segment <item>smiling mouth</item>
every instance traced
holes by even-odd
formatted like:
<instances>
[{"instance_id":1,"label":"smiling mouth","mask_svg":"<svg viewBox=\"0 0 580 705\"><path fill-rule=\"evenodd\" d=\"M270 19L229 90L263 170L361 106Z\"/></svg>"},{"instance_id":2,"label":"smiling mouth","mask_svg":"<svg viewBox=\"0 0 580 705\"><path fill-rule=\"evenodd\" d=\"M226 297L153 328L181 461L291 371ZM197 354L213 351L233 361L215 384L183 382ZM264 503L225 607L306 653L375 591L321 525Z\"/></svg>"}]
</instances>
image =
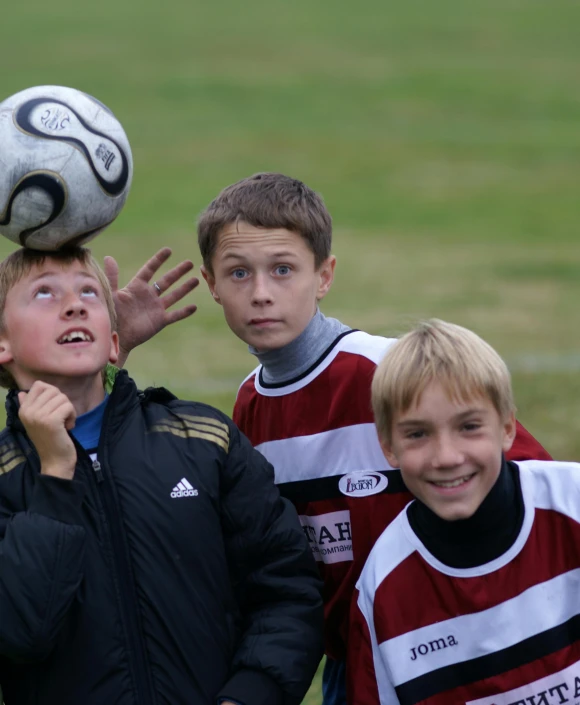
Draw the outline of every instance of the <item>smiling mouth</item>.
<instances>
[{"instance_id":1,"label":"smiling mouth","mask_svg":"<svg viewBox=\"0 0 580 705\"><path fill-rule=\"evenodd\" d=\"M61 345L71 343L90 342L94 341L93 337L88 333L84 331L80 330L74 330L65 334L59 338L57 342Z\"/></svg>"},{"instance_id":2,"label":"smiling mouth","mask_svg":"<svg viewBox=\"0 0 580 705\"><path fill-rule=\"evenodd\" d=\"M460 486L470 481L475 475L473 472L472 474L461 477L454 480L446 481L430 481L430 483L438 487L445 489L452 489Z\"/></svg>"}]
</instances>

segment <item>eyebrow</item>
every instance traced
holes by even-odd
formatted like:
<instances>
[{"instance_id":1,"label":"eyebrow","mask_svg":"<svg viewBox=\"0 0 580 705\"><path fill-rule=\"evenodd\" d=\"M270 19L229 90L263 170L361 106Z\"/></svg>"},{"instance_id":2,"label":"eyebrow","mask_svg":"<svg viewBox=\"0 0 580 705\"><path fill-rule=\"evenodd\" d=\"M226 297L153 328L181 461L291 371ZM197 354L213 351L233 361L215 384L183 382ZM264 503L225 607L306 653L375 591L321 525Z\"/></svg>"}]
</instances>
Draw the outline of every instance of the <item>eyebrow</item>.
<instances>
[{"instance_id":1,"label":"eyebrow","mask_svg":"<svg viewBox=\"0 0 580 705\"><path fill-rule=\"evenodd\" d=\"M460 421L473 415L482 414L487 410L483 408L473 407L452 417L452 420L456 421ZM429 422L420 418L415 419L406 419L395 424L396 427L400 428L411 427L425 424Z\"/></svg>"},{"instance_id":2,"label":"eyebrow","mask_svg":"<svg viewBox=\"0 0 580 705\"><path fill-rule=\"evenodd\" d=\"M267 256L270 259L285 259L292 258L297 256L296 254L290 251L280 251ZM234 252L226 252L223 257L224 260L232 259L244 261L249 260L248 256Z\"/></svg>"},{"instance_id":3,"label":"eyebrow","mask_svg":"<svg viewBox=\"0 0 580 705\"><path fill-rule=\"evenodd\" d=\"M32 282L35 282L44 278L49 278L57 276L59 272L55 270L48 270L41 273L31 279ZM79 272L78 271L77 275L99 281L98 280L96 275L87 270L83 270Z\"/></svg>"}]
</instances>

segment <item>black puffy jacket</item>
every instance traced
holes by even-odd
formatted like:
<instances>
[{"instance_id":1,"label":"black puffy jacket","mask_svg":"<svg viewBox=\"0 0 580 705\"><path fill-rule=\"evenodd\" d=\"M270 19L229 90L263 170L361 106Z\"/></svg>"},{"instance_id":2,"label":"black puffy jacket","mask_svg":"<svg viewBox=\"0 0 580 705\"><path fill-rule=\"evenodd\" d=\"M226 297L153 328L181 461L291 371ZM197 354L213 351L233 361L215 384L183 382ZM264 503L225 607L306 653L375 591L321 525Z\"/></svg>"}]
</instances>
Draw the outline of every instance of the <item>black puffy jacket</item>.
<instances>
[{"instance_id":1,"label":"black puffy jacket","mask_svg":"<svg viewBox=\"0 0 580 705\"><path fill-rule=\"evenodd\" d=\"M96 462L77 444L79 458L73 482L39 474L39 459L18 418L17 398L12 392L7 399L8 423L0 438L0 680L7 705L208 705L222 697L248 705L298 704L309 686L322 651L322 608L317 571L294 509L278 495L271 467L224 414L206 405L180 401L162 389L139 393L125 372L120 372L106 408Z\"/></svg>"}]
</instances>

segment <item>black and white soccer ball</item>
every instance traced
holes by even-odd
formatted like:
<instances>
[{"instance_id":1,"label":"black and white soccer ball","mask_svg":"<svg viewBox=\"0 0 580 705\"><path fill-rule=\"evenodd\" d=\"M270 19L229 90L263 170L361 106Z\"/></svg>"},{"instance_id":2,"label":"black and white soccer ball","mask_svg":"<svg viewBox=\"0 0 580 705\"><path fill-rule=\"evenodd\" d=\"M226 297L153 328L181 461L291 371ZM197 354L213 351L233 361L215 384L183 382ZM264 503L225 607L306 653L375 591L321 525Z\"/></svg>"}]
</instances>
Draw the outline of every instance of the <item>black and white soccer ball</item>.
<instances>
[{"instance_id":1,"label":"black and white soccer ball","mask_svg":"<svg viewBox=\"0 0 580 705\"><path fill-rule=\"evenodd\" d=\"M108 108L96 99L76 89L56 86L38 86L19 92L0 103L0 233L18 244L32 249L52 251L68 246L84 244L109 225L121 211L129 192L133 171L131 149L126 135L121 125Z\"/></svg>"}]
</instances>

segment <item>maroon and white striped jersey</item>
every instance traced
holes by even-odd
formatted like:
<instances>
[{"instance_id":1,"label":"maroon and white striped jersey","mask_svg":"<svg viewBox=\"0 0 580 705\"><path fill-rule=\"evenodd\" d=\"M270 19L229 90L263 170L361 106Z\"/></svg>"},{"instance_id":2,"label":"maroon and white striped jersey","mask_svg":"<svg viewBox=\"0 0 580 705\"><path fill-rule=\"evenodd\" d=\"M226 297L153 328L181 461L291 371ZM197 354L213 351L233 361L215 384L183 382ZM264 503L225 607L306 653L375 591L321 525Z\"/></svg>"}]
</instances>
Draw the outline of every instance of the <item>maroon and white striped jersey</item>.
<instances>
[{"instance_id":1,"label":"maroon and white striped jersey","mask_svg":"<svg viewBox=\"0 0 580 705\"><path fill-rule=\"evenodd\" d=\"M537 461L518 462L524 508L523 524L515 542L505 553L487 564L461 570L444 565L430 553L411 528L405 509L385 530L373 548L357 584L357 601L353 603L348 662L349 701L354 705L554 705L580 703L580 464Z\"/></svg>"},{"instance_id":2,"label":"maroon and white striped jersey","mask_svg":"<svg viewBox=\"0 0 580 705\"><path fill-rule=\"evenodd\" d=\"M283 384L265 384L259 366L241 384L234 409L234 421L257 449L273 464L277 483L283 495L294 502L324 580L326 653L334 659L345 659L349 609L355 584L364 563L376 539L412 498L404 485L399 471L390 468L380 448L373 420L370 397L371 380L377 364L394 340L355 331L348 331L338 337L312 368L297 378ZM518 425L518 434L509 458L550 458L548 454L523 427Z\"/></svg>"}]
</instances>

